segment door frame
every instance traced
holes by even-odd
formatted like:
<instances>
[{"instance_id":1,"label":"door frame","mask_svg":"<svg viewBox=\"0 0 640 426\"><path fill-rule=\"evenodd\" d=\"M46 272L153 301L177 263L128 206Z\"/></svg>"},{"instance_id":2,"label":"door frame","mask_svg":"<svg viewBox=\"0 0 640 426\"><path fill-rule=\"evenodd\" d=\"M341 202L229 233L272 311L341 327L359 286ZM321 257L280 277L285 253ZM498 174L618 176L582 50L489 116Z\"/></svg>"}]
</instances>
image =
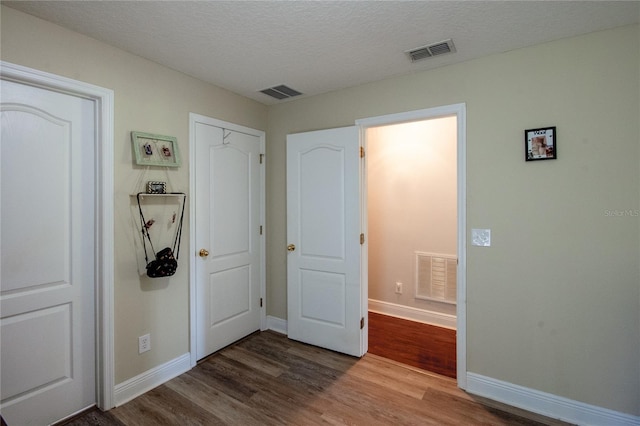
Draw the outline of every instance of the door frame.
<instances>
[{"instance_id":1,"label":"door frame","mask_svg":"<svg viewBox=\"0 0 640 426\"><path fill-rule=\"evenodd\" d=\"M189 171L189 184L191 195L190 199L189 220L190 226L189 263L190 267L189 284L190 350L190 367L196 366L197 360L197 335L196 331L197 323L196 306L196 264L197 258L195 216L195 198L197 182L195 178L196 150L195 130L196 124L200 123L259 137L260 143L259 149L263 159L265 150L265 132L255 129L194 113L189 113L189 162L192 166ZM260 309L260 330L264 331L267 327L266 312L266 231L265 227L266 209L266 197L265 193L266 183L266 162L263 160L260 170L260 222L263 230L260 240L260 296L263 302Z\"/></svg>"},{"instance_id":2,"label":"door frame","mask_svg":"<svg viewBox=\"0 0 640 426\"><path fill-rule=\"evenodd\" d=\"M449 116L457 116L457 248L458 264L457 277L456 332L457 384L462 389L467 389L466 338L466 103L459 103L450 105L373 117L355 120L360 129L360 141L366 152L366 132L367 128L417 121L421 121ZM366 164L361 168L361 214L362 232L367 236L368 226L367 217ZM363 297L362 306L366 308L368 304L368 242L363 245L361 264L362 274L362 292ZM368 336L365 336L365 349L368 345Z\"/></svg>"},{"instance_id":3,"label":"door frame","mask_svg":"<svg viewBox=\"0 0 640 426\"><path fill-rule=\"evenodd\" d=\"M103 410L114 408L114 325L113 321L114 287L114 157L113 149L114 145L113 131L114 127L114 92L109 89L11 63L0 61L0 75L3 79L50 90L95 101L95 137L96 145L95 156L95 215L94 219L95 233L95 329L96 355L95 364L96 394L96 405Z\"/></svg>"}]
</instances>

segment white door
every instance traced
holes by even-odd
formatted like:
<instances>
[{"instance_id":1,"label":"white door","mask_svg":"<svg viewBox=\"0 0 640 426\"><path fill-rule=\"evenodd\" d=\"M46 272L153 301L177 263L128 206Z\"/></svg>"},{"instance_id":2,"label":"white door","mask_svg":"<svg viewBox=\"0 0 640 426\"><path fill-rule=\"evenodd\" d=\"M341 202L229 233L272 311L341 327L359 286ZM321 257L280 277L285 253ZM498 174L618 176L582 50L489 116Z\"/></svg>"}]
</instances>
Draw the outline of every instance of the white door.
<instances>
[{"instance_id":1,"label":"white door","mask_svg":"<svg viewBox=\"0 0 640 426\"><path fill-rule=\"evenodd\" d=\"M1 412L8 424L49 424L96 403L95 385L94 270L94 214L95 130L93 101L9 81L1 81L1 211L0 330Z\"/></svg>"},{"instance_id":2,"label":"white door","mask_svg":"<svg viewBox=\"0 0 640 426\"><path fill-rule=\"evenodd\" d=\"M260 329L261 307L261 205L261 136L228 129L202 122L195 122L195 244L199 255L196 259L196 342L198 360Z\"/></svg>"},{"instance_id":3,"label":"white door","mask_svg":"<svg viewBox=\"0 0 640 426\"><path fill-rule=\"evenodd\" d=\"M362 356L366 350L363 343L367 329L363 319L366 313L366 304L363 310L363 289L360 270L361 255L360 234L360 179L359 134L356 126L288 135L287 140L287 224L288 252L287 269L288 291L288 336L292 339L356 356Z\"/></svg>"}]
</instances>

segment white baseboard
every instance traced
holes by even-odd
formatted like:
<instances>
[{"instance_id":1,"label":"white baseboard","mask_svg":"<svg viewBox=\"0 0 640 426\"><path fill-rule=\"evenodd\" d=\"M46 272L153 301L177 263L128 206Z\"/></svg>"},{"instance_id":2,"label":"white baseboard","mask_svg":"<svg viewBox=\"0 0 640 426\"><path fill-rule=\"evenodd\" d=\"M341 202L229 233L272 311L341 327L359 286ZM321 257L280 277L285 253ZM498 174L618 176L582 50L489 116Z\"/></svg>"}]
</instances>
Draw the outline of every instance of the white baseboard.
<instances>
[{"instance_id":1,"label":"white baseboard","mask_svg":"<svg viewBox=\"0 0 640 426\"><path fill-rule=\"evenodd\" d=\"M621 426L640 425L640 417L614 411L528 388L473 373L467 373L467 392L474 394L549 417L579 425L610 426Z\"/></svg>"},{"instance_id":2,"label":"white baseboard","mask_svg":"<svg viewBox=\"0 0 640 426\"><path fill-rule=\"evenodd\" d=\"M373 312L388 315L452 329L456 329L456 316L452 315L418 309L381 301L369 299L368 304L368 309ZM271 316L267 316L267 329L275 331L287 335L287 320Z\"/></svg>"},{"instance_id":3,"label":"white baseboard","mask_svg":"<svg viewBox=\"0 0 640 426\"><path fill-rule=\"evenodd\" d=\"M452 329L456 329L456 316L454 315L446 314L420 309L372 299L368 299L368 307L369 311L415 321Z\"/></svg>"},{"instance_id":4,"label":"white baseboard","mask_svg":"<svg viewBox=\"0 0 640 426\"><path fill-rule=\"evenodd\" d=\"M121 405L164 383L169 380L191 369L190 360L190 352L132 378L115 386L114 393L116 407Z\"/></svg>"},{"instance_id":5,"label":"white baseboard","mask_svg":"<svg viewBox=\"0 0 640 426\"><path fill-rule=\"evenodd\" d=\"M286 335L288 334L288 329L287 320L286 320L271 316L267 316L267 329Z\"/></svg>"}]
</instances>

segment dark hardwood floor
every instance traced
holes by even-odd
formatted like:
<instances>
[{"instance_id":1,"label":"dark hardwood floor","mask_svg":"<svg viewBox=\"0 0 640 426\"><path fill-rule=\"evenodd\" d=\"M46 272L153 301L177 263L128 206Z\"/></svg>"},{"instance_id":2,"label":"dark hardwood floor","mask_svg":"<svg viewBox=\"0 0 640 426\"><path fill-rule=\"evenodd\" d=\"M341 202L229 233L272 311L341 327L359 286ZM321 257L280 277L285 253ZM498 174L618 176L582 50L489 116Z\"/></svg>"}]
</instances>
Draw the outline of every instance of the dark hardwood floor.
<instances>
[{"instance_id":1,"label":"dark hardwood floor","mask_svg":"<svg viewBox=\"0 0 640 426\"><path fill-rule=\"evenodd\" d=\"M513 425L565 424L500 404L475 398L458 389L454 379L418 370L371 354L358 359L293 341L282 335L269 331L255 334L210 356L188 372L107 413L95 410L66 423L73 426L88 425L116 426L129 425L315 425L323 424L352 425Z\"/></svg>"},{"instance_id":2,"label":"dark hardwood floor","mask_svg":"<svg viewBox=\"0 0 640 426\"><path fill-rule=\"evenodd\" d=\"M447 376L452 378L456 378L456 331L449 329L381 314L369 312L369 339L368 352L377 355L415 367Z\"/></svg>"}]
</instances>

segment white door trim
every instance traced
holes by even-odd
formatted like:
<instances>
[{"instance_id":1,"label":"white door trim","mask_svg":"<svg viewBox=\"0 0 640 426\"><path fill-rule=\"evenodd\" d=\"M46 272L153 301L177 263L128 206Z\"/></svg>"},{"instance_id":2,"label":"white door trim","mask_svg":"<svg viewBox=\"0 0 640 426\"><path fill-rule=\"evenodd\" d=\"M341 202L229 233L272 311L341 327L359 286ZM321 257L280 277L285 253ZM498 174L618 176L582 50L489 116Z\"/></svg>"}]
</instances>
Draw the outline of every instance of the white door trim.
<instances>
[{"instance_id":1,"label":"white door trim","mask_svg":"<svg viewBox=\"0 0 640 426\"><path fill-rule=\"evenodd\" d=\"M458 254L457 295L457 318L456 322L457 334L457 382L459 387L463 389L467 387L466 340L466 104L461 103L451 105L355 120L356 125L361 127L361 143L366 143L364 136L367 128L413 121L430 119L447 116L457 116L457 198L458 224L457 229L458 235L457 248ZM367 232L366 211L366 191L361 191L363 218L362 222L363 232ZM363 274L363 283L368 282L366 273L367 267L367 251L365 243L362 262ZM366 296L363 300L363 306L366 310L367 301ZM361 181L365 182L364 175ZM363 290L365 297L367 292Z\"/></svg>"},{"instance_id":2,"label":"white door trim","mask_svg":"<svg viewBox=\"0 0 640 426\"><path fill-rule=\"evenodd\" d=\"M114 190L113 180L114 170L113 139L114 117L114 94L112 90L22 66L0 61L0 75L4 79L57 91L95 101L96 109L96 181L95 185L96 203L94 222L96 226L95 250L96 256L95 282L96 330L96 403L99 408L106 410L114 407L114 335L113 312L114 232Z\"/></svg>"},{"instance_id":3,"label":"white door trim","mask_svg":"<svg viewBox=\"0 0 640 426\"><path fill-rule=\"evenodd\" d=\"M189 262L190 268L189 285L190 297L189 301L190 331L190 364L193 368L197 362L197 336L196 329L197 325L196 306L196 254L197 250L196 245L195 212L195 198L197 182L195 176L195 169L192 165L189 170L190 206L189 220L190 226L190 249ZM189 113L189 164L196 165L195 132L197 122L259 137L260 141L260 152L265 153L265 132L194 113ZM260 330L267 330L266 305L266 241L265 220L266 214L265 210L266 200L265 192L266 172L266 163L260 169L260 222L264 228L260 241L261 254L260 259L260 296L263 301L260 314Z\"/></svg>"}]
</instances>

